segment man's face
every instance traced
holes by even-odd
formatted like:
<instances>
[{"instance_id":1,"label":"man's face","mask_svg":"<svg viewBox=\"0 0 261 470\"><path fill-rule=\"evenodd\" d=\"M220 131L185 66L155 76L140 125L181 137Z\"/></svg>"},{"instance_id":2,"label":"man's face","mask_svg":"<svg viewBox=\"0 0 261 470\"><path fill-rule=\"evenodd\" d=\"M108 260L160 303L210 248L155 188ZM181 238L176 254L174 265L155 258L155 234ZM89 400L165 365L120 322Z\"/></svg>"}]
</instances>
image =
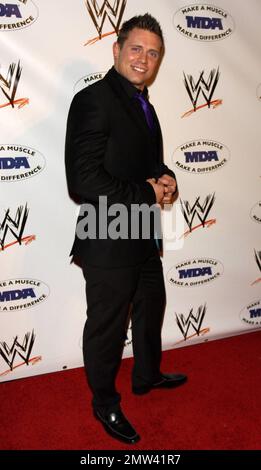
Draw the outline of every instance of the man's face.
<instances>
[{"instance_id":1,"label":"man's face","mask_svg":"<svg viewBox=\"0 0 261 470\"><path fill-rule=\"evenodd\" d=\"M114 63L115 68L118 72L132 83L136 87L142 91L145 85L145 84L151 80L156 73L160 60L162 48L162 43L160 37L154 33L149 31L137 28L135 28L130 32L121 49L118 43L114 43L113 47Z\"/></svg>"}]
</instances>

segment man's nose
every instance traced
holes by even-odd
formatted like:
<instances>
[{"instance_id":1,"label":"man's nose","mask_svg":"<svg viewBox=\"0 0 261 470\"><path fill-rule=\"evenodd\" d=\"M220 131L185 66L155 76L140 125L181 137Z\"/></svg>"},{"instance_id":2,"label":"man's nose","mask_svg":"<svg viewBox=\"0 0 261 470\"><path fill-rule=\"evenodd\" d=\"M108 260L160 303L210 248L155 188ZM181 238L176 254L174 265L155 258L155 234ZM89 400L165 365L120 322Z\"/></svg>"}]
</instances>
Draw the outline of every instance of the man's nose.
<instances>
[{"instance_id":1,"label":"man's nose","mask_svg":"<svg viewBox=\"0 0 261 470\"><path fill-rule=\"evenodd\" d=\"M141 51L140 56L139 58L142 63L146 63L147 61L147 53L145 51Z\"/></svg>"}]
</instances>

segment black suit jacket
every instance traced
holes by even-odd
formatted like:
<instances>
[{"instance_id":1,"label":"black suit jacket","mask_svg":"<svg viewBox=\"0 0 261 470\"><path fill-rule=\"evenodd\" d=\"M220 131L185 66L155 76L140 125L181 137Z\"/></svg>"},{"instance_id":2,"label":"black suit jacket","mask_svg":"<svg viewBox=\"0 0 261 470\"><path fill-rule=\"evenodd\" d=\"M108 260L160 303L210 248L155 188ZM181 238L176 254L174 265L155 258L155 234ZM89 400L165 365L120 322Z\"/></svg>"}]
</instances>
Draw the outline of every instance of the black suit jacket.
<instances>
[{"instance_id":1,"label":"black suit jacket","mask_svg":"<svg viewBox=\"0 0 261 470\"><path fill-rule=\"evenodd\" d=\"M99 217L103 217L102 212L98 206L99 196L107 196L108 207L116 203L124 204L130 214L132 204L141 204L145 203L151 206L156 203L155 193L152 186L145 180L152 177L158 177L165 173L175 176L163 163L161 130L155 111L153 110L156 127L154 134L150 131L139 103L133 97L132 85L112 68L103 79L77 93L72 102L68 117L65 153L68 188L71 195L76 195L81 202L91 204L95 207L97 216L96 223L97 239L81 239L76 235L71 254L83 259L87 264L101 266L123 266L134 265L143 262L155 245L154 239L103 239L101 234L99 238ZM109 216L108 224L112 221Z\"/></svg>"}]
</instances>

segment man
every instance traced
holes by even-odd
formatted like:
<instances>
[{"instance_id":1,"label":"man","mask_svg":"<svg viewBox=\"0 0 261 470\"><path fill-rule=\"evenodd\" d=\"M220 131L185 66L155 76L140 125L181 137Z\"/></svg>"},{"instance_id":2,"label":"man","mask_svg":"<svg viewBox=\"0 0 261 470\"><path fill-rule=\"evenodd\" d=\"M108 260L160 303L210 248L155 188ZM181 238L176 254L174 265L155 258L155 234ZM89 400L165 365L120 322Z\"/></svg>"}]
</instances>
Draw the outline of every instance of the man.
<instances>
[{"instance_id":1,"label":"man","mask_svg":"<svg viewBox=\"0 0 261 470\"><path fill-rule=\"evenodd\" d=\"M177 188L174 173L165 166L162 158L162 139L159 123L154 109L147 100L147 84L152 82L158 70L164 47L161 27L150 14L130 18L123 24L117 40L113 46L114 66L102 80L84 89L74 97L68 117L66 144L66 167L69 191L77 195L85 205L80 212L72 253L75 259L79 257L86 281L86 290L88 307L86 324L83 335L83 351L86 373L93 396L94 414L111 436L128 443L134 443L141 439L120 409L120 395L115 388L115 380L121 360L129 314L131 314L134 363L132 378L133 393L144 394L155 388L177 387L186 381L186 376L179 374L164 374L160 373L161 349L161 331L165 301L165 292L161 261L154 233L145 239L140 233L133 236L133 227L128 226L128 233L117 237L110 226L120 204L125 206L128 217L128 224L132 223L132 216L140 205L150 208L156 204L170 203ZM88 230L83 230L86 206L91 215L90 204L95 210L93 220L88 219Z\"/></svg>"}]
</instances>

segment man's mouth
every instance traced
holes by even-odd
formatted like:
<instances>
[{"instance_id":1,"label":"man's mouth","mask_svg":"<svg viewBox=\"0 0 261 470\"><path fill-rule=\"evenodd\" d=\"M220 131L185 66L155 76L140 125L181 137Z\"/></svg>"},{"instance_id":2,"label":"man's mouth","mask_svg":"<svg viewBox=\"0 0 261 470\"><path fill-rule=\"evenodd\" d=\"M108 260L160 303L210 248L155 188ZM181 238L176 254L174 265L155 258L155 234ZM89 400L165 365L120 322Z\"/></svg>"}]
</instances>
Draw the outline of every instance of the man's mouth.
<instances>
[{"instance_id":1,"label":"man's mouth","mask_svg":"<svg viewBox=\"0 0 261 470\"><path fill-rule=\"evenodd\" d=\"M132 69L135 71L139 73L146 73L147 71L146 69L136 66L132 66Z\"/></svg>"}]
</instances>

